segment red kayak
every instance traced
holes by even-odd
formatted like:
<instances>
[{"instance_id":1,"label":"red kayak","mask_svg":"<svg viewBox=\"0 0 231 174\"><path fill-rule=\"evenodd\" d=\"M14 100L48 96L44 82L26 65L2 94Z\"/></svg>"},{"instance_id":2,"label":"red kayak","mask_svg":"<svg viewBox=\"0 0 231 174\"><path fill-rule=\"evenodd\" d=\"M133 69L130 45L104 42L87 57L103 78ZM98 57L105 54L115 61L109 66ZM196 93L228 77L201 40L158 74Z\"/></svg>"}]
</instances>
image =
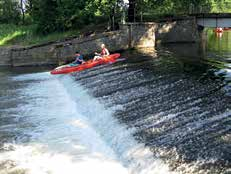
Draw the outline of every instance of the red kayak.
<instances>
[{"instance_id":1,"label":"red kayak","mask_svg":"<svg viewBox=\"0 0 231 174\"><path fill-rule=\"evenodd\" d=\"M77 66L67 67L68 66L60 67L59 69L59 67L55 69L50 72L52 74L66 74L68 73L80 71L94 67L98 65L106 64L110 62L115 62L118 57L119 59L120 55L119 53L114 53L116 54L112 54L101 59L93 61L93 59L89 60L82 64Z\"/></svg>"},{"instance_id":2,"label":"red kayak","mask_svg":"<svg viewBox=\"0 0 231 174\"><path fill-rule=\"evenodd\" d=\"M231 27L224 27L223 30L228 31L226 30L231 30Z\"/></svg>"}]
</instances>

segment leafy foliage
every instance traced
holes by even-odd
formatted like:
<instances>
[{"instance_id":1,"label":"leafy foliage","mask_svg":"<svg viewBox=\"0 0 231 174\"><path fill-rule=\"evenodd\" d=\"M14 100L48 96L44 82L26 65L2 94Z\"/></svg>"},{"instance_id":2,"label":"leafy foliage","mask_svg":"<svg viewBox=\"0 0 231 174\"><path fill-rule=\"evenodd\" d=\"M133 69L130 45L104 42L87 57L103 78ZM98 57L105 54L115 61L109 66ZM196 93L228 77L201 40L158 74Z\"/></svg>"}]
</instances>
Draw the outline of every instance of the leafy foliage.
<instances>
[{"instance_id":1,"label":"leafy foliage","mask_svg":"<svg viewBox=\"0 0 231 174\"><path fill-rule=\"evenodd\" d=\"M3 23L18 23L20 19L20 12L19 5L16 1L10 0L0 0L0 22Z\"/></svg>"}]
</instances>

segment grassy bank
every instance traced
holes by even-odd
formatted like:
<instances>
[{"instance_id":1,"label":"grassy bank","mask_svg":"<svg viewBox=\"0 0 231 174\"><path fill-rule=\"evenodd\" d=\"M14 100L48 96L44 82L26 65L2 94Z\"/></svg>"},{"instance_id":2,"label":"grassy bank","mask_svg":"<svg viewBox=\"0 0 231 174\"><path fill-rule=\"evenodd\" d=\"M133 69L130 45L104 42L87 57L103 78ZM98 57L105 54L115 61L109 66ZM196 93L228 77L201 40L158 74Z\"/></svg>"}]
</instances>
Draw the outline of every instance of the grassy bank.
<instances>
[{"instance_id":1,"label":"grassy bank","mask_svg":"<svg viewBox=\"0 0 231 174\"><path fill-rule=\"evenodd\" d=\"M26 26L19 26L11 24L1 24L0 27L0 46L19 45L29 45L40 44L54 41L61 40L68 37L77 36L79 35L80 31L76 30L64 32L59 32L50 34L45 36L43 35L39 35L34 32L35 31L35 27L34 25Z\"/></svg>"},{"instance_id":2,"label":"grassy bank","mask_svg":"<svg viewBox=\"0 0 231 174\"><path fill-rule=\"evenodd\" d=\"M75 29L63 32L56 32L46 35L40 35L35 32L36 30L36 26L34 25L30 25L24 26L9 24L0 24L0 46L5 46L18 45L22 46L33 45L41 44L50 42L63 40L67 38L73 37L77 37L81 35L88 35L91 33L100 33L105 31L107 27L107 23L103 22L99 23L101 24L95 25L97 24L92 24L85 26L80 29Z\"/></svg>"}]
</instances>

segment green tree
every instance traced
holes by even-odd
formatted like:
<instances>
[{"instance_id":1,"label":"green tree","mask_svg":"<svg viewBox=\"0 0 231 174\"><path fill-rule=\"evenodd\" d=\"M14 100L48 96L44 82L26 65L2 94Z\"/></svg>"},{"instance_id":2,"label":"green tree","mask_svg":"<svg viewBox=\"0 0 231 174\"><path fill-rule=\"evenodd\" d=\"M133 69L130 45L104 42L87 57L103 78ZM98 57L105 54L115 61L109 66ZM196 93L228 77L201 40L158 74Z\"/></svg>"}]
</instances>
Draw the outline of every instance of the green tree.
<instances>
[{"instance_id":1,"label":"green tree","mask_svg":"<svg viewBox=\"0 0 231 174\"><path fill-rule=\"evenodd\" d=\"M94 16L94 11L91 9L86 9L86 6L88 2L87 0L77 0L79 1L73 0L59 0L58 3L57 10L58 14L56 15L57 17L56 19L59 26L59 29L63 30L70 29L74 27L79 27L82 25L92 22L92 16Z\"/></svg>"},{"instance_id":2,"label":"green tree","mask_svg":"<svg viewBox=\"0 0 231 174\"><path fill-rule=\"evenodd\" d=\"M37 31L42 33L45 34L50 33L56 31L63 31L75 28L89 23L93 21L94 14L97 9L89 8L87 8L87 4L90 8L89 4L91 4L90 0L56 0L29 0L27 4L28 4L28 12L32 17L33 21L38 25Z\"/></svg>"},{"instance_id":3,"label":"green tree","mask_svg":"<svg viewBox=\"0 0 231 174\"><path fill-rule=\"evenodd\" d=\"M45 34L51 33L52 32L57 31L58 27L57 23L56 22L57 15L58 13L57 8L57 4L56 0L37 0L41 3L38 4L39 10L35 12L38 13L33 17L35 18L38 25L38 26L37 30L42 33Z\"/></svg>"},{"instance_id":4,"label":"green tree","mask_svg":"<svg viewBox=\"0 0 231 174\"><path fill-rule=\"evenodd\" d=\"M17 1L11 0L0 0L0 21L3 23L18 23L20 20L20 10L19 3Z\"/></svg>"}]
</instances>

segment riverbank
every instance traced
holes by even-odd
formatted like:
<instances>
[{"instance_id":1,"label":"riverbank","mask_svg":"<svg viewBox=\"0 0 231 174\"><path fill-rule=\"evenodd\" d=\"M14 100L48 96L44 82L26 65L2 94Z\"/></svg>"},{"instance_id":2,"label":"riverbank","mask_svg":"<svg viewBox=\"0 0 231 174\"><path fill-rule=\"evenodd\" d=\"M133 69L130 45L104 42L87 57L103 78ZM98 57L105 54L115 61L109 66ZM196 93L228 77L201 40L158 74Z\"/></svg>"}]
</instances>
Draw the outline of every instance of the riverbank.
<instances>
[{"instance_id":1,"label":"riverbank","mask_svg":"<svg viewBox=\"0 0 231 174\"><path fill-rule=\"evenodd\" d=\"M49 65L53 65L62 64L71 61L76 50L80 50L83 55L89 55L100 49L100 44L104 43L110 48L110 52L114 52L120 50L136 47L150 47L154 48L155 42L153 35L156 24L152 23L153 24L137 24L132 26L130 25L124 25L120 30L107 32L92 32L88 30L88 34L81 35L78 37L73 37L67 38L53 42L49 42L41 44L26 46L14 46L1 48L0 55L1 59L0 61L0 65L19 66Z\"/></svg>"},{"instance_id":2,"label":"riverbank","mask_svg":"<svg viewBox=\"0 0 231 174\"><path fill-rule=\"evenodd\" d=\"M36 25L24 25L4 24L0 24L0 47L7 46L26 46L39 45L54 42L62 41L73 38L89 35L93 33L101 33L107 30L105 26L108 26L104 23L102 23L97 25L94 24L85 26L86 27L78 28L73 28L72 30L56 32L51 33L46 35L38 34L36 31Z\"/></svg>"}]
</instances>

